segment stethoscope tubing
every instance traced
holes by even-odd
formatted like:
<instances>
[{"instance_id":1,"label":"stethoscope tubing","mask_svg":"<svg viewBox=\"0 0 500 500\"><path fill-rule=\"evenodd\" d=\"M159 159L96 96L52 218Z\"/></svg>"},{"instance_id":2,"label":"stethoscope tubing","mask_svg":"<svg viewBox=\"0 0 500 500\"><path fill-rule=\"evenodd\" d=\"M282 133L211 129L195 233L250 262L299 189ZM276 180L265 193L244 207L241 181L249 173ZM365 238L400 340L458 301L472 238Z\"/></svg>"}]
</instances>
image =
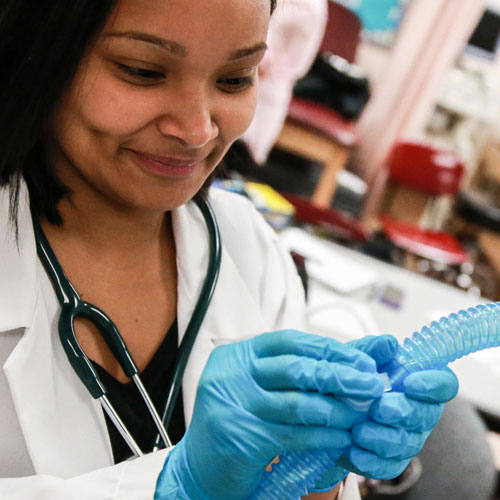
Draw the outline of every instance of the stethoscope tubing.
<instances>
[{"instance_id":1,"label":"stethoscope tubing","mask_svg":"<svg viewBox=\"0 0 500 500\"><path fill-rule=\"evenodd\" d=\"M107 397L107 390L89 359L84 352L77 339L74 328L74 322L77 316L85 317L97 326L114 355L118 354L121 366L137 385L143 386L137 374L137 368L122 338L115 326L105 313L95 306L81 300L78 294L61 267L37 219L33 216L33 221L38 255L53 284L57 298L61 306L61 312L58 324L59 335L62 346L72 367L94 399L98 400L101 406L131 450L135 457L143 456L142 451ZM171 443L164 428L158 427L159 432L166 443ZM151 414L158 415L148 396L146 403ZM117 336L113 342L107 328L112 328L112 336Z\"/></svg>"},{"instance_id":2,"label":"stethoscope tubing","mask_svg":"<svg viewBox=\"0 0 500 500\"><path fill-rule=\"evenodd\" d=\"M195 200L206 222L209 239L209 262L206 277L198 300L180 345L173 376L161 419L139 376L138 369L117 327L107 315L99 308L82 300L64 272L47 239L36 217L32 218L38 255L53 284L61 309L58 326L60 340L72 367L93 398L97 399L136 457L143 456L142 451L106 396L107 390L90 360L81 347L77 339L74 327L75 319L80 316L86 318L95 325L127 376L133 380L145 403L158 431L154 449L159 449L162 440L166 447L173 446L166 431L172 417L174 406L180 390L185 369L198 332L206 314L218 280L222 251L220 234L215 215L207 200Z\"/></svg>"},{"instance_id":3,"label":"stethoscope tubing","mask_svg":"<svg viewBox=\"0 0 500 500\"><path fill-rule=\"evenodd\" d=\"M204 319L215 290L218 280L221 263L222 253L222 246L220 232L215 214L210 204L204 200L197 200L196 202L204 218L208 232L209 248L209 252L208 267L203 286L182 340L179 347L177 361L168 393L162 417L162 421L166 428L168 428L172 418L175 405L182 383L184 373L188 360L199 330ZM159 434L155 440L154 450L159 449L161 443Z\"/></svg>"}]
</instances>

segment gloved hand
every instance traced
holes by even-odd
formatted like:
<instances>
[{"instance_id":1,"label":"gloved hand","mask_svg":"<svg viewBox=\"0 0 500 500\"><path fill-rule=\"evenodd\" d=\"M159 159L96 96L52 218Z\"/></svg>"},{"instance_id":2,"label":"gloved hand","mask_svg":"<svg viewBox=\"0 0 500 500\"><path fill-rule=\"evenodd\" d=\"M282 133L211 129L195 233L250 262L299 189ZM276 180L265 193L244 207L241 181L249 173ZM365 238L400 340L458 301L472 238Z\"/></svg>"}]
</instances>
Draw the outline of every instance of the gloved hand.
<instances>
[{"instance_id":1,"label":"gloved hand","mask_svg":"<svg viewBox=\"0 0 500 500\"><path fill-rule=\"evenodd\" d=\"M403 392L387 392L373 404L370 410L370 419L355 426L352 435L354 444L349 450L347 456L341 458L338 463L350 470L364 476L380 479L391 479L401 474L415 455L419 453L431 431L437 423L444 408L444 404L455 396L458 390L458 381L454 373L448 368L437 370L426 370L410 374L403 383ZM388 345L397 348L395 338Z\"/></svg>"},{"instance_id":2,"label":"gloved hand","mask_svg":"<svg viewBox=\"0 0 500 500\"><path fill-rule=\"evenodd\" d=\"M252 339L216 348L211 355L200 380L192 420L184 437L168 456L158 482L154 500L189 499L213 499L222 500L247 498L255 489L262 479L266 465L276 456L289 451L324 448L327 442L329 452L339 455L352 444L349 429L366 418L368 412L352 409L338 397L372 399L381 396L384 385L377 376L371 374L376 368L373 359L361 352L330 339L294 331L284 331L260 335Z\"/></svg>"},{"instance_id":3,"label":"gloved hand","mask_svg":"<svg viewBox=\"0 0 500 500\"><path fill-rule=\"evenodd\" d=\"M396 339L388 334L381 336L368 336L361 339L349 342L346 345L357 349L369 355L375 362L377 366L377 370L384 365L392 360L398 348L398 344ZM337 484L344 479L349 472L347 469L341 466L337 466L326 472L321 479L316 481L315 486L311 491L318 492L331 490Z\"/></svg>"}]
</instances>

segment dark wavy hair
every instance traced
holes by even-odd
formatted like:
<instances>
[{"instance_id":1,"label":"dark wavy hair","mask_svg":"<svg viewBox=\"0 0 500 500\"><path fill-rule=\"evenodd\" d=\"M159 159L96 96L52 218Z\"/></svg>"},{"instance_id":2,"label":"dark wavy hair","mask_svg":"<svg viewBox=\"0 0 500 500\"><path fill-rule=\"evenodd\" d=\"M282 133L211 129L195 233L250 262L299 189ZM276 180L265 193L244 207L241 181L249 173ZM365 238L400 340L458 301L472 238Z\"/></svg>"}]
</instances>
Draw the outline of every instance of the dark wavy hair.
<instances>
[{"instance_id":1,"label":"dark wavy hair","mask_svg":"<svg viewBox=\"0 0 500 500\"><path fill-rule=\"evenodd\" d=\"M102 29L118 0L53 0L49 2L39 1L4 0L0 9L0 59L2 63L2 76L0 80L0 186L10 186L10 218L17 225L17 212L20 184L22 177L27 182L32 212L56 224L62 224L62 218L57 208L58 201L69 193L69 189L62 183L44 157L42 141L47 123L63 93L67 90L85 53ZM271 0L271 13L275 8L277 0ZM198 196L202 196L208 186L206 182Z\"/></svg>"}]
</instances>

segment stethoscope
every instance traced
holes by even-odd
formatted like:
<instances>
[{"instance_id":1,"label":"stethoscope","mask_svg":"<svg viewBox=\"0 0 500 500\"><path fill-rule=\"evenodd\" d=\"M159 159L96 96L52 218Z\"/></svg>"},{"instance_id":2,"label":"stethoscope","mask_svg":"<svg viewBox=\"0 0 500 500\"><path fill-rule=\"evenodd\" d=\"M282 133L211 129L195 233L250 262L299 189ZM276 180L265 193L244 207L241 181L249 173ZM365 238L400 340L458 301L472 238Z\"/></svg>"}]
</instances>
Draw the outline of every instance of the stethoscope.
<instances>
[{"instance_id":1,"label":"stethoscope","mask_svg":"<svg viewBox=\"0 0 500 500\"><path fill-rule=\"evenodd\" d=\"M218 278L221 260L221 243L219 230L215 215L208 201L200 199L196 202L205 220L209 237L209 259L207 273L197 302L180 345L172 379L161 418L158 413L140 378L138 369L121 335L113 321L98 307L82 300L64 272L47 239L37 218L33 217L34 231L38 255L54 287L61 309L58 326L60 340L72 367L93 398L98 400L113 423L136 457L144 455L142 451L108 399L106 389L90 360L82 349L76 337L74 325L76 317L82 317L92 322L103 337L107 345L125 373L135 384L154 422L158 432L154 446L155 451L161 447L161 440L167 447L172 445L166 430L171 420L176 400L180 390L183 375L194 343L212 298Z\"/></svg>"}]
</instances>

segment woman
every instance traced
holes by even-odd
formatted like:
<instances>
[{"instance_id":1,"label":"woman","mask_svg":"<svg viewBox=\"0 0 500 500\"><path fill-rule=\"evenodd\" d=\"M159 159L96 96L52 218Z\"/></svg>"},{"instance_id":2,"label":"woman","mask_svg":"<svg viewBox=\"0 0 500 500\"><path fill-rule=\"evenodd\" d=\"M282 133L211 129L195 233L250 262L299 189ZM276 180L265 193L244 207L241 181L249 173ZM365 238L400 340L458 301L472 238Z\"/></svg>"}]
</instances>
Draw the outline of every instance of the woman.
<instances>
[{"instance_id":1,"label":"woman","mask_svg":"<svg viewBox=\"0 0 500 500\"><path fill-rule=\"evenodd\" d=\"M303 294L289 258L281 252L271 231L243 199L221 192L205 193L209 177L234 140L242 134L251 121L255 104L257 67L265 51L266 30L274 3L269 0L136 0L33 3L16 0L7 3L0 14L1 49L4 65L1 116L1 225L6 238L1 242L0 293L1 423L0 448L0 498L8 500L26 499L247 498L260 483L265 467L275 456L294 449L325 448L332 457L345 457L316 482L311 498L335 498L348 469L378 477L396 476L419 449L439 417L444 402L456 393L456 378L447 370L409 377L405 393L382 396L382 382L371 372L394 356L395 340L387 337L367 339L353 347L296 331L270 332L303 325ZM175 442L185 434L175 447L126 461L131 455L71 367L59 340L58 322L61 311L53 283L37 256L32 221L38 221L69 280L83 299L100 307L114 320L146 380L156 406L163 404L178 339L184 334L207 268L208 235L198 207L188 200L207 196L217 217L223 242L219 282L189 360L169 431ZM129 393L124 375L92 323L79 319L75 326L78 340L110 390L109 396L146 453L152 451L157 431ZM366 410L357 410L345 402L345 397L368 401L380 397L368 423ZM357 498L347 485L341 499Z\"/></svg>"}]
</instances>

